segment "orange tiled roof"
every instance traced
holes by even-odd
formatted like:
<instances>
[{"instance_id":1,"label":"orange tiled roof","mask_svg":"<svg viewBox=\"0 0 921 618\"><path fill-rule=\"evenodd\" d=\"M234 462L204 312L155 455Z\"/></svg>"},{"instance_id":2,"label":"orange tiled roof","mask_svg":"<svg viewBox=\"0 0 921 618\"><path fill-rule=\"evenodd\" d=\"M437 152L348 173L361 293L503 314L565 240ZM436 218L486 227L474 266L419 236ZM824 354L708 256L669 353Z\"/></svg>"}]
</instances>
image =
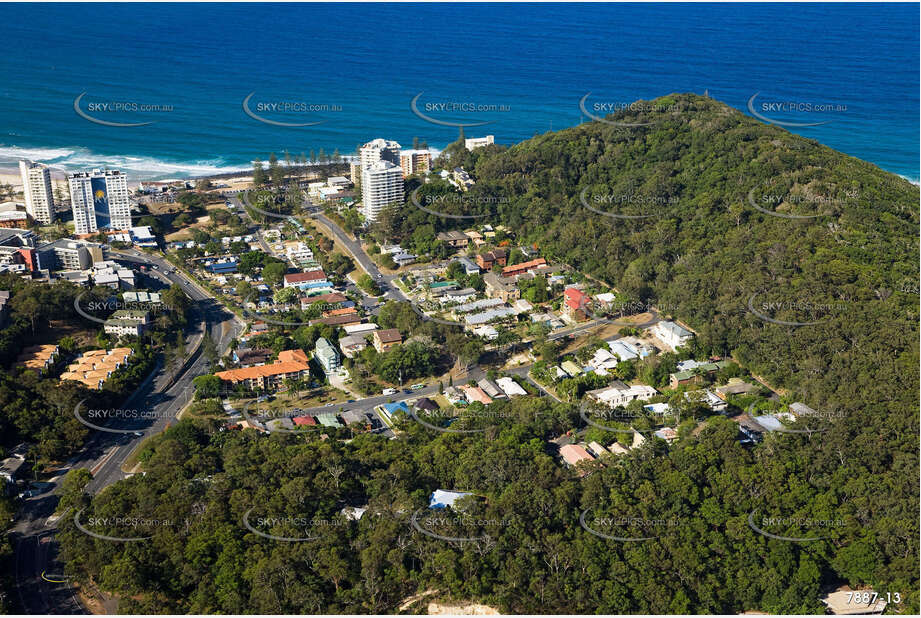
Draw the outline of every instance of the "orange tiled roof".
<instances>
[{"instance_id":1,"label":"orange tiled roof","mask_svg":"<svg viewBox=\"0 0 921 618\"><path fill-rule=\"evenodd\" d=\"M225 381L237 382L249 379L254 379L265 377L308 370L309 366L307 363L298 361L283 361L268 365L258 366L245 368L233 369L215 373L216 376Z\"/></svg>"},{"instance_id":2,"label":"orange tiled roof","mask_svg":"<svg viewBox=\"0 0 921 618\"><path fill-rule=\"evenodd\" d=\"M304 351L300 349L294 349L292 350L285 350L279 353L277 362L298 362L307 363L309 359Z\"/></svg>"}]
</instances>

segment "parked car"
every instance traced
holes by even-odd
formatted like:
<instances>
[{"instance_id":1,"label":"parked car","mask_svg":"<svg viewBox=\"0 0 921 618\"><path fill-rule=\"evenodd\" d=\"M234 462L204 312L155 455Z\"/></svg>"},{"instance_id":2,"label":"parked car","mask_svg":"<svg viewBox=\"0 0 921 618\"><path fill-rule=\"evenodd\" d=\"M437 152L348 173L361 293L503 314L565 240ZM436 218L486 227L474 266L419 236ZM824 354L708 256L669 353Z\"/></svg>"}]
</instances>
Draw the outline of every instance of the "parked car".
<instances>
[{"instance_id":1,"label":"parked car","mask_svg":"<svg viewBox=\"0 0 921 618\"><path fill-rule=\"evenodd\" d=\"M382 395L392 395L398 393L397 389L391 388L387 388L382 391Z\"/></svg>"}]
</instances>

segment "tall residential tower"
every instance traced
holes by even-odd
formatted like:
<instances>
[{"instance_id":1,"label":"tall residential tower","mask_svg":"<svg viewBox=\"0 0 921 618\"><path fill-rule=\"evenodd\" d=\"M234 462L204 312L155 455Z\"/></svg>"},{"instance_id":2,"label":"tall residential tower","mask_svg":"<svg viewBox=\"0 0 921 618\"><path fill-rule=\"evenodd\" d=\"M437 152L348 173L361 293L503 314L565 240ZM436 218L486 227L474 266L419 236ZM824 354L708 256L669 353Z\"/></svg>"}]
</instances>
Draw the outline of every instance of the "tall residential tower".
<instances>
[{"instance_id":1,"label":"tall residential tower","mask_svg":"<svg viewBox=\"0 0 921 618\"><path fill-rule=\"evenodd\" d=\"M48 167L31 161L20 160L19 165L21 175L26 211L34 220L44 224L51 224L54 219L54 203L50 171Z\"/></svg>"},{"instance_id":2,"label":"tall residential tower","mask_svg":"<svg viewBox=\"0 0 921 618\"><path fill-rule=\"evenodd\" d=\"M118 171L94 169L90 172L75 173L67 177L69 181L75 229L75 234L87 234L96 232L101 229L118 230L126 230L131 228L131 220L126 177Z\"/></svg>"}]
</instances>

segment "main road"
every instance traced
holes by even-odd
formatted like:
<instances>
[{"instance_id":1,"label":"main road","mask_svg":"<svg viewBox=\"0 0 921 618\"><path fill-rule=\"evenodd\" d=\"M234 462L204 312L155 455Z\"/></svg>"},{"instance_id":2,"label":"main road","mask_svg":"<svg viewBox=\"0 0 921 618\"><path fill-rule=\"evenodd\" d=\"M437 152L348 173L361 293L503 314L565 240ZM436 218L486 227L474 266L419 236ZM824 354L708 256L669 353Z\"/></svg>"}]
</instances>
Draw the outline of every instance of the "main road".
<instances>
[{"instance_id":1,"label":"main road","mask_svg":"<svg viewBox=\"0 0 921 618\"><path fill-rule=\"evenodd\" d=\"M17 594L12 600L20 606L16 609L25 614L86 614L56 557L57 544L54 538L56 520L53 516L58 499L54 492L70 469L88 468L94 476L88 488L94 494L127 476L122 467L144 438L162 432L191 398L193 378L208 372L207 359L203 356L199 345L205 332L211 336L218 350L223 352L242 329L243 323L219 304L203 289L169 264L161 257L130 250L127 252L110 252L111 259L157 267L150 272L165 282L178 284L194 303L192 314L195 318L188 334L189 356L181 366L172 371L164 371L161 366L123 403L122 410L144 411L140 418L133 418L106 426L129 433L115 433L95 430L82 450L62 466L39 495L25 499L10 535L15 548L15 571ZM75 413L67 409L62 413Z\"/></svg>"}]
</instances>

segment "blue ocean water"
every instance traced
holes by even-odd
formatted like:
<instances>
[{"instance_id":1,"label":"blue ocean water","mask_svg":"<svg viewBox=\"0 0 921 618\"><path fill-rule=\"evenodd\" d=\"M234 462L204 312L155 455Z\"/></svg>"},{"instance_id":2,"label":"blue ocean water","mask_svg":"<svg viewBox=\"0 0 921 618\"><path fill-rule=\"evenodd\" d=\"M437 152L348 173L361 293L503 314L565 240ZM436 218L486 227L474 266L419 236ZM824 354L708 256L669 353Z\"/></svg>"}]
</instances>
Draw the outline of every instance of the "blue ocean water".
<instances>
[{"instance_id":1,"label":"blue ocean water","mask_svg":"<svg viewBox=\"0 0 921 618\"><path fill-rule=\"evenodd\" d=\"M356 145L380 136L411 146L414 136L438 148L457 138L459 128L425 121L410 110L415 96L419 112L444 123L489 123L465 128L467 137L493 134L498 143L511 143L587 120L578 103L587 93L586 110L603 116L607 107L676 92L707 93L749 114L747 103L757 92L756 112L795 124L826 123L789 129L915 181L919 180L919 33L917 4L306 4L73 4L1 4L5 46L0 58L0 166L23 155L67 169L104 165L119 168L138 178L170 178L251 167L250 162L274 152L354 152ZM141 127L99 125L76 114L73 101L84 92L77 108L104 122L154 122ZM307 126L281 126L262 122L246 114L242 103L250 93L249 111L266 120ZM160 111L131 110L132 105L161 105Z\"/></svg>"}]
</instances>

